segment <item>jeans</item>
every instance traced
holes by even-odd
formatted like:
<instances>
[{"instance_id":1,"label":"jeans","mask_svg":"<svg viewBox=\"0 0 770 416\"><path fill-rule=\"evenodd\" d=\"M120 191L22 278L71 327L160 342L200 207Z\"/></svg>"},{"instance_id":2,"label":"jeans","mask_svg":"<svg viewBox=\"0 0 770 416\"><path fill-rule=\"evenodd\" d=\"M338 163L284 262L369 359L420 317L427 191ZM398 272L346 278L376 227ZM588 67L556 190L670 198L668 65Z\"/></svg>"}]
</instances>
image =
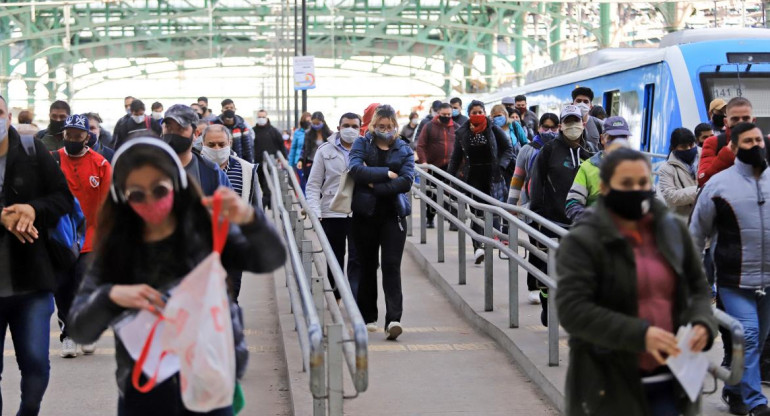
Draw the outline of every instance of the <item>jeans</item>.
<instances>
[{"instance_id":1,"label":"jeans","mask_svg":"<svg viewBox=\"0 0 770 416\"><path fill-rule=\"evenodd\" d=\"M243 271L228 271L226 280L229 291L232 298L235 303L238 304L238 299L242 284Z\"/></svg>"},{"instance_id":2,"label":"jeans","mask_svg":"<svg viewBox=\"0 0 770 416\"><path fill-rule=\"evenodd\" d=\"M760 375L760 357L764 343L770 331L770 297L758 295L753 289L743 289L727 287L719 287L718 291L726 312L740 322L744 326L745 348L745 366L743 376L739 384L732 386L725 386L725 390L732 393L741 394L744 401L750 409L768 402L762 391Z\"/></svg>"},{"instance_id":3,"label":"jeans","mask_svg":"<svg viewBox=\"0 0 770 416\"><path fill-rule=\"evenodd\" d=\"M366 323L376 322L378 318L377 297L377 270L379 261L378 256L381 249L382 276L386 305L385 328L393 321L401 321L403 309L403 299L401 283L401 264L406 237L406 219L389 216L382 216L364 217L353 215L353 237L357 250L356 256L361 269L357 300L358 306Z\"/></svg>"},{"instance_id":4,"label":"jeans","mask_svg":"<svg viewBox=\"0 0 770 416\"><path fill-rule=\"evenodd\" d=\"M57 272L57 288L54 297L57 309L57 316L61 332L59 341L63 341L68 335L66 323L69 312L84 275L92 259L92 253L82 253L76 262L70 270Z\"/></svg>"},{"instance_id":5,"label":"jeans","mask_svg":"<svg viewBox=\"0 0 770 416\"><path fill-rule=\"evenodd\" d=\"M346 245L348 254L347 271L347 277L353 296L356 297L359 285L359 277L360 273L356 257L356 246L352 240L352 218L347 217L345 218L323 218L321 224L333 251L336 259L342 270L345 271L345 265ZM327 269L327 277L331 286L334 290L335 299L339 300L341 297L335 283L331 270L328 266Z\"/></svg>"},{"instance_id":6,"label":"jeans","mask_svg":"<svg viewBox=\"0 0 770 416\"><path fill-rule=\"evenodd\" d=\"M119 397L118 404L118 416L233 416L234 414L232 406L211 411L205 413L193 412L186 409L182 401L178 378L178 374L156 386L147 393L141 393L135 390L131 382L127 383L126 390L123 396ZM142 375L140 380L141 384L146 382L146 377Z\"/></svg>"},{"instance_id":7,"label":"jeans","mask_svg":"<svg viewBox=\"0 0 770 416\"><path fill-rule=\"evenodd\" d=\"M6 329L10 330L21 375L21 404L16 416L33 416L38 415L41 403L49 381L50 369L49 355L50 333L50 318L54 309L53 294L47 291L29 294L0 298L0 345L4 345ZM3 360L0 360L0 375L2 374ZM2 399L0 395L0 414L2 414Z\"/></svg>"},{"instance_id":8,"label":"jeans","mask_svg":"<svg viewBox=\"0 0 770 416\"><path fill-rule=\"evenodd\" d=\"M302 191L303 195L305 194L307 179L307 178L304 173L304 169L298 169L296 166L292 168L296 174L299 183Z\"/></svg>"}]
</instances>

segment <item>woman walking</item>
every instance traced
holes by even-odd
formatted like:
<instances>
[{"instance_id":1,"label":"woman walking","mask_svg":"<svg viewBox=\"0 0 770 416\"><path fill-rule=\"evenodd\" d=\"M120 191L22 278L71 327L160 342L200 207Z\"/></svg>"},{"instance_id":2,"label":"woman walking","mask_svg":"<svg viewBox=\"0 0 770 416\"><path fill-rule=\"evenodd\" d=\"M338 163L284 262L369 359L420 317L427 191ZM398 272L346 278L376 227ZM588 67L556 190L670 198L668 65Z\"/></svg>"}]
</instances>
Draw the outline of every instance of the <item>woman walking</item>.
<instances>
[{"instance_id":1,"label":"woman walking","mask_svg":"<svg viewBox=\"0 0 770 416\"><path fill-rule=\"evenodd\" d=\"M323 113L319 112L314 112L311 117L310 128L306 132L302 149L297 166L302 172L303 178L307 181L318 147L326 141L332 134L332 132L326 123Z\"/></svg>"},{"instance_id":2,"label":"woman walking","mask_svg":"<svg viewBox=\"0 0 770 416\"><path fill-rule=\"evenodd\" d=\"M671 210L686 222L687 222L694 207L697 196L697 179L698 165L701 149L697 147L694 133L686 128L677 128L672 132L670 142L670 154L665 164L659 170L659 190Z\"/></svg>"},{"instance_id":3,"label":"woman walking","mask_svg":"<svg viewBox=\"0 0 770 416\"><path fill-rule=\"evenodd\" d=\"M104 204L99 220L93 266L87 274L74 302L69 318L70 334L75 341L82 344L92 344L122 314L143 309L153 311L164 306L165 295L212 251L212 219L206 207L211 205L211 198L203 198L199 189L186 173L174 151L159 139L138 138L124 145L115 155L111 195ZM223 216L232 223L221 259L225 268L260 273L270 272L284 264L286 255L277 232L269 225L262 212L246 203L231 189L220 188ZM130 376L135 363L120 338L116 337L117 382L119 391L118 416L179 415L199 415L185 409L181 399L179 373L157 385L148 393L140 393L133 386ZM232 406L205 413L206 415L233 416ZM236 340L243 333L234 329Z\"/></svg>"},{"instance_id":4,"label":"woman walking","mask_svg":"<svg viewBox=\"0 0 770 416\"><path fill-rule=\"evenodd\" d=\"M584 216L561 241L557 256L559 287L555 299L561 324L570 335L570 358L566 384L566 415L584 415L674 416L695 414L697 406L691 403L665 363L666 358L680 353L674 333L681 327L692 323L694 335L689 347L696 352L710 348L717 327L711 310L710 293L700 262L700 254L695 249L687 228L656 199L652 190L650 161L642 154L630 149L620 148L605 156L600 169L601 195L594 209Z\"/></svg>"},{"instance_id":5,"label":"woman walking","mask_svg":"<svg viewBox=\"0 0 770 416\"><path fill-rule=\"evenodd\" d=\"M377 299L377 264L381 264L386 305L385 328L388 340L395 340L402 332L401 320L402 316L401 262L406 238L406 218L411 212L411 204L408 195L414 179L414 158L413 151L406 142L397 136L398 128L395 109L388 105L382 105L375 110L367 135L356 140L350 153L349 170L355 181L355 187L352 204L353 214L353 240L357 248L356 256L361 267L361 273L357 299L359 308L370 332L376 331L378 318Z\"/></svg>"}]
</instances>

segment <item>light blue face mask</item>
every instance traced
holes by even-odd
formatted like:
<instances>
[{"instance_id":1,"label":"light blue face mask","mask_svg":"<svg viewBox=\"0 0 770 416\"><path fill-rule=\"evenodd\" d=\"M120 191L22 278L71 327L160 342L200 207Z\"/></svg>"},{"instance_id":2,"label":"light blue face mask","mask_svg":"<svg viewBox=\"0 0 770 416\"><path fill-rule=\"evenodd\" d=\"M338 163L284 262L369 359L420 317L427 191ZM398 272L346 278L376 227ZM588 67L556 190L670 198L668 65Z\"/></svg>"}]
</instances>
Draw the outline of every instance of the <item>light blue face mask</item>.
<instances>
[{"instance_id":1,"label":"light blue face mask","mask_svg":"<svg viewBox=\"0 0 770 416\"><path fill-rule=\"evenodd\" d=\"M383 141L388 142L392 141L395 135L396 134L392 131L386 132L382 132L378 130L375 130L375 137Z\"/></svg>"},{"instance_id":2,"label":"light blue face mask","mask_svg":"<svg viewBox=\"0 0 770 416\"><path fill-rule=\"evenodd\" d=\"M456 117L460 115L460 110L458 109L453 109L452 112L452 117Z\"/></svg>"},{"instance_id":3,"label":"light blue face mask","mask_svg":"<svg viewBox=\"0 0 770 416\"><path fill-rule=\"evenodd\" d=\"M7 139L8 135L8 120L4 118L0 119L0 143L4 142Z\"/></svg>"},{"instance_id":4,"label":"light blue face mask","mask_svg":"<svg viewBox=\"0 0 770 416\"><path fill-rule=\"evenodd\" d=\"M503 127L506 124L507 120L507 118L506 117L501 115L502 116L497 116L493 118L493 123L499 127Z\"/></svg>"}]
</instances>

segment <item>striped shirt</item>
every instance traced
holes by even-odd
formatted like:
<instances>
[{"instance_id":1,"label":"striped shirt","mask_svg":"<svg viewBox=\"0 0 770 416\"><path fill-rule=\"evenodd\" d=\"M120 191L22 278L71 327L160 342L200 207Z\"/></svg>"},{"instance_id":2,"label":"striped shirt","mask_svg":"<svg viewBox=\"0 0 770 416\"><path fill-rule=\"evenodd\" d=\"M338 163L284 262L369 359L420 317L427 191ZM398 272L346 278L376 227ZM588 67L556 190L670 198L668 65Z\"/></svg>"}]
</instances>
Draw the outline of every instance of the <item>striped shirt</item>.
<instances>
[{"instance_id":1,"label":"striped shirt","mask_svg":"<svg viewBox=\"0 0 770 416\"><path fill-rule=\"evenodd\" d=\"M234 189L239 196L242 196L243 188L242 165L237 160L232 157L230 157L227 165L224 170Z\"/></svg>"}]
</instances>

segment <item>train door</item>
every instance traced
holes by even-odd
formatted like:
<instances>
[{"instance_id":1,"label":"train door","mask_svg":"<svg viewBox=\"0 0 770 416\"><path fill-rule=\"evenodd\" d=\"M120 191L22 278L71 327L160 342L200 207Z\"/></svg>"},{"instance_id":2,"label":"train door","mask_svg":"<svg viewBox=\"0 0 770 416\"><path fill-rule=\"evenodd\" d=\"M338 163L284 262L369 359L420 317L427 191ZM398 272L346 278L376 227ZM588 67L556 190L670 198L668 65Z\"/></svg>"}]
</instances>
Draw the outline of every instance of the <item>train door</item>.
<instances>
[{"instance_id":1,"label":"train door","mask_svg":"<svg viewBox=\"0 0 770 416\"><path fill-rule=\"evenodd\" d=\"M646 84L644 88L644 92L642 118L642 136L640 142L640 150L646 152L650 152L651 146L652 126L655 84Z\"/></svg>"}]
</instances>

